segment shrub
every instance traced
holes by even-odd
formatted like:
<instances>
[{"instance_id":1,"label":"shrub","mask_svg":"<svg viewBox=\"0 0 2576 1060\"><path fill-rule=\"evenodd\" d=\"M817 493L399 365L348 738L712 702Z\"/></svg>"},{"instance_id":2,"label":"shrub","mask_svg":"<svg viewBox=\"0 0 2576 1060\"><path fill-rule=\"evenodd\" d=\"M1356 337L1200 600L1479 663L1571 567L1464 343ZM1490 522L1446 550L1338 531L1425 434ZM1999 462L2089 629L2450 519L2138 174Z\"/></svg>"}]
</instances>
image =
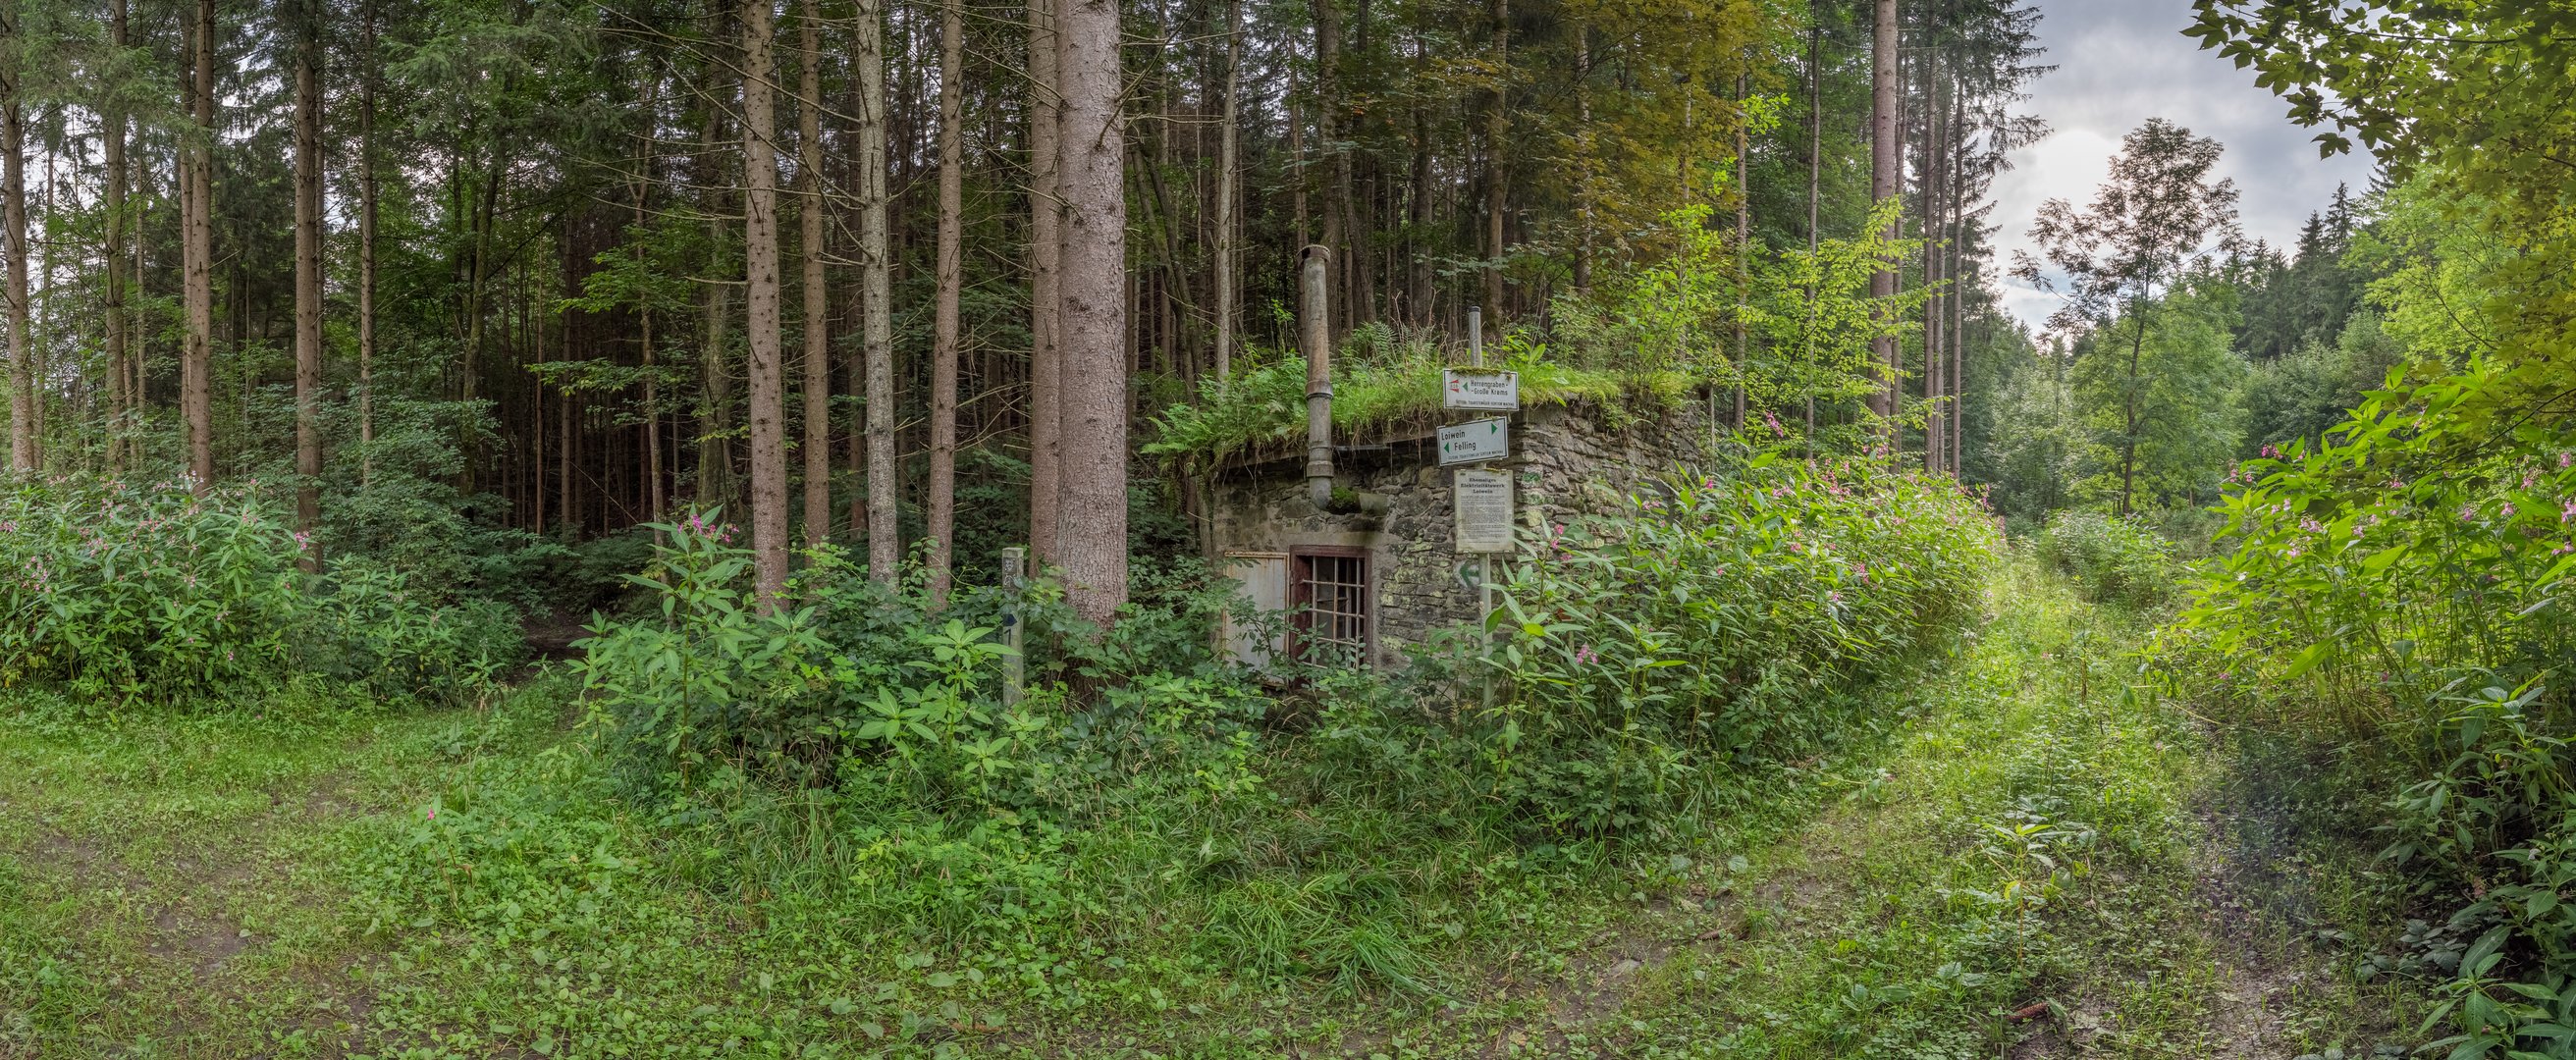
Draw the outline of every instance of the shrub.
<instances>
[{"instance_id":1,"label":"shrub","mask_svg":"<svg viewBox=\"0 0 2576 1060\"><path fill-rule=\"evenodd\" d=\"M2172 546L2142 520L2108 516L2093 512L2069 511L2055 515L2036 539L2037 554L2045 563L2072 578L2088 600L2140 608L2157 606L2173 599L2181 570L2172 553Z\"/></svg>"},{"instance_id":2,"label":"shrub","mask_svg":"<svg viewBox=\"0 0 2576 1060\"><path fill-rule=\"evenodd\" d=\"M458 605L415 590L401 574L359 563L325 578L302 572L300 537L248 487L217 487L198 496L172 483L20 478L0 492L0 566L14 573L0 576L0 683L57 683L84 700L176 702L198 697L231 697L268 691L298 673L315 673L392 695L472 693L518 651L510 614L492 605Z\"/></svg>"},{"instance_id":3,"label":"shrub","mask_svg":"<svg viewBox=\"0 0 2576 1060\"><path fill-rule=\"evenodd\" d=\"M2576 999L2576 924L2560 896L2576 878L2576 749L2570 748L2569 662L2576 659L2576 615L2566 600L2576 566L2576 429L2517 404L2529 379L2513 364L2474 362L2464 369L2411 382L2399 372L2314 447L2294 440L2240 466L2222 506L2234 548L2216 562L2186 611L2157 634L2154 657L2172 690L2228 721L2350 747L2353 784L2378 787L2382 824L2397 837L2386 856L2404 869L2389 878L2411 898L2447 903L2458 911L2407 934L2415 953L2385 958L2387 964L2450 975L2442 1011L2459 1034L2426 1046L2455 1056L2558 1055Z\"/></svg>"},{"instance_id":4,"label":"shrub","mask_svg":"<svg viewBox=\"0 0 2576 1060\"><path fill-rule=\"evenodd\" d=\"M1212 654L1212 629L1225 600L1203 575L1173 574L1138 584L1138 600L1107 635L1075 618L1052 585L1040 580L1015 602L996 587L959 586L945 604L933 606L920 584L888 586L864 578L830 547L815 551L790 587L795 604L763 612L747 581L751 554L732 543L733 528L696 515L659 528L668 538L648 572L631 578L652 594L653 612L632 621L598 621L579 664L597 720L647 782L689 787L712 766L800 784L848 784L856 777L891 787L907 804L934 810L999 805L1064 808L1074 792L1105 775L1142 775L1161 763L1220 787L1241 783L1250 723L1262 714L1263 697L1245 674ZM1026 623L1025 702L1004 705L1002 629L1010 620ZM1073 685L1082 688L1082 710L1065 710Z\"/></svg>"},{"instance_id":5,"label":"shrub","mask_svg":"<svg viewBox=\"0 0 2576 1060\"><path fill-rule=\"evenodd\" d=\"M1763 457L1732 476L1668 478L1661 496L1639 500L1633 514L1586 532L1554 528L1538 539L1505 588L1495 624L1494 662L1509 679L1509 694L1480 718L1499 786L1494 796L1530 823L1557 830L1609 833L1652 822L1668 813L1689 779L1737 763L1809 754L1834 733L1842 717L1829 706L1872 680L1940 650L1972 622L1999 538L1991 519L1953 482L1853 463L1813 468Z\"/></svg>"}]
</instances>

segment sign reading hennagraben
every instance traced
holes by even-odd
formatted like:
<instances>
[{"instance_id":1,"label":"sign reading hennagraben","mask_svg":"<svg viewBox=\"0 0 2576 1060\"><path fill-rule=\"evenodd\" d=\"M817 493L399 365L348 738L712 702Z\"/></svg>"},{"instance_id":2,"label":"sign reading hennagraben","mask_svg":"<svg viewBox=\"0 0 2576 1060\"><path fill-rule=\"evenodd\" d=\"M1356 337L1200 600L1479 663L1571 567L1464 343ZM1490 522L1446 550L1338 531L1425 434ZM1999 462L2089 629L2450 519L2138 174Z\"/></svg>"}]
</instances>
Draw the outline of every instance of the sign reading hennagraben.
<instances>
[{"instance_id":1,"label":"sign reading hennagraben","mask_svg":"<svg viewBox=\"0 0 2576 1060\"><path fill-rule=\"evenodd\" d=\"M1519 409L1517 373L1509 371L1448 369L1444 371L1444 409L1460 410L1515 411Z\"/></svg>"},{"instance_id":2,"label":"sign reading hennagraben","mask_svg":"<svg viewBox=\"0 0 2576 1060\"><path fill-rule=\"evenodd\" d=\"M1455 517L1455 551L1462 553L1507 553L1514 549L1513 513L1513 476L1507 472L1476 469L1461 469L1453 473L1453 493Z\"/></svg>"},{"instance_id":3,"label":"sign reading hennagraben","mask_svg":"<svg viewBox=\"0 0 2576 1060\"><path fill-rule=\"evenodd\" d=\"M1505 459L1509 454L1506 418L1497 417L1476 420L1453 426L1445 426L1438 429L1439 462L1442 466Z\"/></svg>"}]
</instances>

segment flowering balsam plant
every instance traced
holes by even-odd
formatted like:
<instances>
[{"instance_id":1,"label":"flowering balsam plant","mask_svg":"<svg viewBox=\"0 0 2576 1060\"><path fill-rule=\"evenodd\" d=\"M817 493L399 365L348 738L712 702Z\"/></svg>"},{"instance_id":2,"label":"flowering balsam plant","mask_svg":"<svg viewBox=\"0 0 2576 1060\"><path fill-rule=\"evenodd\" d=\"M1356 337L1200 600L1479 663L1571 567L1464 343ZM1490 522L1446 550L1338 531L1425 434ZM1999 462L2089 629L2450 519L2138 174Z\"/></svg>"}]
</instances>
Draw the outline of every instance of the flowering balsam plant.
<instances>
[{"instance_id":1,"label":"flowering balsam plant","mask_svg":"<svg viewBox=\"0 0 2576 1060\"><path fill-rule=\"evenodd\" d=\"M2414 896L2446 896L2460 906L2439 921L2475 939L2458 958L2424 1033L2446 1022L2457 1032L2423 1047L2453 1057L2565 1055L2566 1014L2576 1006L2576 908L2564 899L2576 877L2576 743L2566 695L2576 642L2576 430L2564 417L2560 384L2531 365L2484 362L2413 386L2397 373L2315 448L2295 443L2239 469L2222 509L2235 542L2179 622L2158 632L2157 655L2175 691L2236 722L2310 733L2385 753L2390 773L2412 780L2383 801L2383 832L2395 840L2381 855ZM2533 396L2532 378L2549 379L2544 397Z\"/></svg>"},{"instance_id":2,"label":"flowering balsam plant","mask_svg":"<svg viewBox=\"0 0 2576 1060\"><path fill-rule=\"evenodd\" d=\"M2220 509L2227 519L2222 536L2235 542L2180 623L2162 633L2161 648L2181 672L2233 670L2244 710L2304 716L2312 706L2326 706L2361 731L2421 710L2464 666L2493 672L2508 687L2535 680L2557 685L2576 642L2569 579L2576 567L2576 431L2538 417L2500 424L2460 413L2488 402L2486 377L2474 371L2417 387L2378 393L2316 448L2293 442L2239 467Z\"/></svg>"},{"instance_id":3,"label":"flowering balsam plant","mask_svg":"<svg viewBox=\"0 0 2576 1060\"><path fill-rule=\"evenodd\" d=\"M219 488L193 495L182 482L143 483L19 478L0 491L0 683L56 679L86 697L159 698L269 684L287 670L293 655L292 631L304 600L293 532L245 489Z\"/></svg>"},{"instance_id":4,"label":"flowering balsam plant","mask_svg":"<svg viewBox=\"0 0 2576 1060\"><path fill-rule=\"evenodd\" d=\"M249 487L221 486L193 494L185 482L19 478L0 483L0 684L56 684L95 706L257 695L304 672L395 695L460 693L483 687L494 669L516 650L515 622L490 608L460 607L413 591L400 573L358 565L329 577L300 570L309 545Z\"/></svg>"},{"instance_id":5,"label":"flowering balsam plant","mask_svg":"<svg viewBox=\"0 0 2576 1060\"><path fill-rule=\"evenodd\" d=\"M1948 645L1980 608L1982 577L2000 547L2000 531L1979 500L1950 480L1880 469L1865 460L1811 465L1767 455L1726 476L1672 475L1623 517L1530 531L1493 622L1493 660L1508 688L1487 716L1489 751L1507 797L1550 829L1603 832L1653 820L1685 771L1809 753L1840 723L1833 701L1892 668Z\"/></svg>"}]
</instances>

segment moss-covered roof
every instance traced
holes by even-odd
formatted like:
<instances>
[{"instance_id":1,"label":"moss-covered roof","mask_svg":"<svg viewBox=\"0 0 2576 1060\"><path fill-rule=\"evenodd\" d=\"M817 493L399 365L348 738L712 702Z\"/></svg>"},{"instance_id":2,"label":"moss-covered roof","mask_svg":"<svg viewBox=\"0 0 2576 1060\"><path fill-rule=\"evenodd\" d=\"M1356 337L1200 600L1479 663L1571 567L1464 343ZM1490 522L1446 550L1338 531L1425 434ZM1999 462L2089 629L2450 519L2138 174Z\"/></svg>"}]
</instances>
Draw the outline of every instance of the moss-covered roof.
<instances>
[{"instance_id":1,"label":"moss-covered roof","mask_svg":"<svg viewBox=\"0 0 2576 1060\"><path fill-rule=\"evenodd\" d=\"M1157 418L1157 436L1142 451L1202 467L1240 460L1292 455L1303 447L1305 427L1305 362L1293 356L1248 370L1227 383L1208 382L1196 403L1174 406ZM1424 434L1444 420L1442 390L1444 363L1427 358L1409 358L1393 362L1352 364L1335 372L1332 418L1336 440L1368 442ZM1523 408L1557 405L1662 406L1681 402L1694 383L1678 372L1631 372L1570 367L1537 360L1517 359L1506 367L1517 372Z\"/></svg>"}]
</instances>

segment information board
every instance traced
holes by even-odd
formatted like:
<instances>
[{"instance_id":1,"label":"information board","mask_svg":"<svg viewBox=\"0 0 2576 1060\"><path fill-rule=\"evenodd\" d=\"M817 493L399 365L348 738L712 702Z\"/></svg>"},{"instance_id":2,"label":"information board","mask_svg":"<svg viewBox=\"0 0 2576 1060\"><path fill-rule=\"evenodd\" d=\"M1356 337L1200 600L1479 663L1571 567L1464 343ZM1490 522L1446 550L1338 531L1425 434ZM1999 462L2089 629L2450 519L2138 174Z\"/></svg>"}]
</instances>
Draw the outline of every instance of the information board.
<instances>
[{"instance_id":1,"label":"information board","mask_svg":"<svg viewBox=\"0 0 2576 1060\"><path fill-rule=\"evenodd\" d=\"M1515 411L1520 407L1517 388L1517 373L1509 371L1466 369L1449 369L1444 371L1444 409Z\"/></svg>"},{"instance_id":2,"label":"information board","mask_svg":"<svg viewBox=\"0 0 2576 1060\"><path fill-rule=\"evenodd\" d=\"M1442 466L1506 459L1509 455L1507 418L1496 417L1476 420L1453 426L1445 426L1438 429L1439 461Z\"/></svg>"},{"instance_id":3,"label":"information board","mask_svg":"<svg viewBox=\"0 0 2576 1060\"><path fill-rule=\"evenodd\" d=\"M1513 476L1506 472L1475 469L1461 469L1453 473L1453 494L1455 514L1455 551L1462 553L1508 553L1514 549L1513 507Z\"/></svg>"}]
</instances>

